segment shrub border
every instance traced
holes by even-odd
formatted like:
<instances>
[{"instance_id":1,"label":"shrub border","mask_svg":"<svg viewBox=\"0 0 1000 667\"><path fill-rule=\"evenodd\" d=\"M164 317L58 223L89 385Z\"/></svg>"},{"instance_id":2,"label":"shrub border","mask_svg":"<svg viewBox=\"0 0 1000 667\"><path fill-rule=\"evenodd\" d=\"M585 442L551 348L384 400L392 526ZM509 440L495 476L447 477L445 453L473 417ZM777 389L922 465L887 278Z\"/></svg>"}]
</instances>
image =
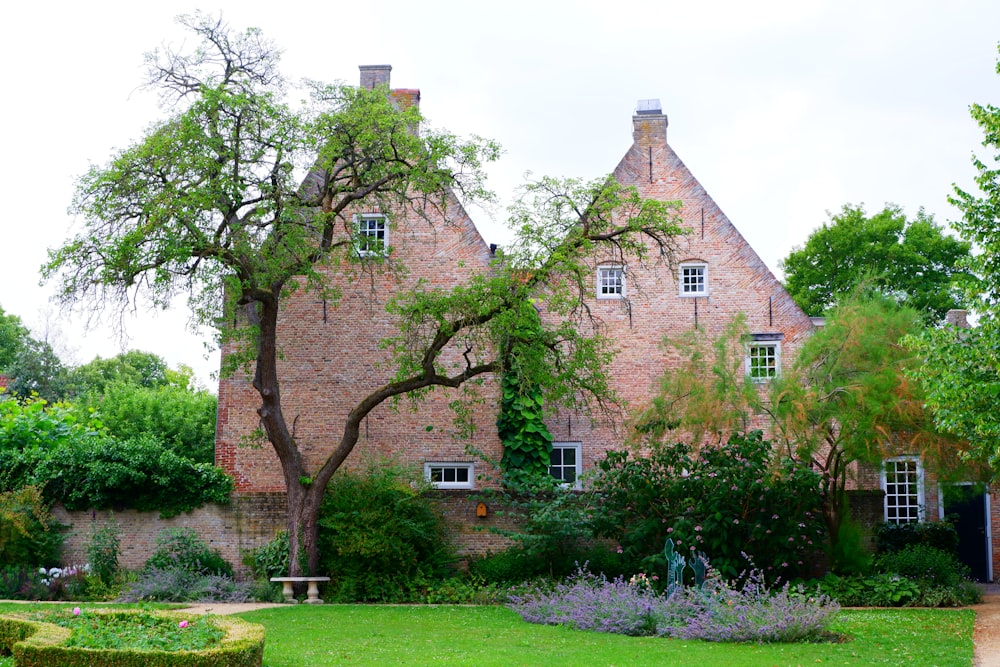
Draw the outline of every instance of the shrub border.
<instances>
[{"instance_id":1,"label":"shrub border","mask_svg":"<svg viewBox=\"0 0 1000 667\"><path fill-rule=\"evenodd\" d=\"M226 633L220 646L198 651L143 651L123 649L86 649L62 646L70 635L70 630L57 625L28 620L22 612L17 613L0 615L0 654L13 654L17 667L261 667L263 654L265 634L263 626L235 618L213 617L212 622ZM110 615L146 613L179 621L191 617L191 613L164 611L149 611L110 609L89 612Z\"/></svg>"}]
</instances>

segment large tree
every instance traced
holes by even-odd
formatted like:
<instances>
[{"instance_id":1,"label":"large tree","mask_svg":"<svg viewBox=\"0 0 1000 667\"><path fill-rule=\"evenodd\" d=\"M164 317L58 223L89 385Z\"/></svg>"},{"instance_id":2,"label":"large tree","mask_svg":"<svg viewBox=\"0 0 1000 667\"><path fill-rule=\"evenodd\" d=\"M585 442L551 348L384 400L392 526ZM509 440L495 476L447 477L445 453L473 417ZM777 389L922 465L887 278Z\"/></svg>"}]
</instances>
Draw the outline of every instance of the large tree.
<instances>
[{"instance_id":1,"label":"large tree","mask_svg":"<svg viewBox=\"0 0 1000 667\"><path fill-rule=\"evenodd\" d=\"M399 294L388 306L400 332L385 342L395 376L360 400L349 413L327 459L309 468L282 410L277 324L282 306L296 291L313 290L330 300L339 297L329 276L354 270L360 261L379 271L393 265L357 252L360 241L350 215L362 206L426 217L429 225L456 200L487 196L480 166L499 152L493 143L420 128L421 116L416 106L396 105L385 87L366 90L310 82L310 103L298 108L284 102L289 83L278 73L278 52L255 29L238 34L219 21L199 15L179 19L201 40L192 52L167 51L148 55L149 85L159 90L172 113L141 139L80 179L72 209L83 221L84 231L52 254L43 274L57 278L63 302L131 307L142 298L160 307L185 292L199 322L217 326L238 352L228 356L224 372L235 372L246 362L252 369L260 422L280 462L287 493L292 574L300 574L300 551L305 550L310 573L318 564L316 520L325 487L357 443L364 417L385 401L407 394L418 398L435 387L459 387L476 378L504 370L504 350L529 345L539 353L521 356L534 362L518 367L519 377L542 388L546 399L564 404L610 396L601 370L610 349L599 337L585 337L577 325L582 295L592 290L591 258L601 249L636 260L669 256L680 230L674 206L644 199L609 179L589 184L544 179L528 185L511 218L520 238L490 270L453 289L416 288ZM513 342L511 332L524 330L525 302L540 297L546 305L545 325L529 340Z\"/></svg>"},{"instance_id":2,"label":"large tree","mask_svg":"<svg viewBox=\"0 0 1000 667\"><path fill-rule=\"evenodd\" d=\"M19 316L8 314L0 307L0 374L8 374L9 370L30 337L30 332L23 324Z\"/></svg>"},{"instance_id":3,"label":"large tree","mask_svg":"<svg viewBox=\"0 0 1000 667\"><path fill-rule=\"evenodd\" d=\"M895 304L883 295L860 294L843 300L802 347L789 373L772 383L766 408L775 419L777 435L791 454L807 462L821 474L824 499L824 515L831 540L836 541L846 513L845 493L851 472L858 463L878 467L888 456L921 454L927 465L943 473L957 467L962 443L936 430L920 386L907 373L921 364L922 359L902 343L906 337L918 334L925 327L917 310Z\"/></svg>"},{"instance_id":4,"label":"large tree","mask_svg":"<svg viewBox=\"0 0 1000 667\"><path fill-rule=\"evenodd\" d=\"M970 442L975 456L990 463L995 474L1000 474L1000 413L996 410L1000 391L1000 106L972 104L970 108L971 115L984 132L983 145L990 154L986 157L973 156L973 164L978 173L975 179L979 192L973 192L957 187L949 201L962 212L962 219L953 223L960 236L973 245L976 251L968 263L979 279L970 292L978 321L974 329L944 328L927 332L913 343L925 361L915 372L926 390L929 405L939 426ZM1000 59L995 68L1000 75Z\"/></svg>"},{"instance_id":5,"label":"large tree","mask_svg":"<svg viewBox=\"0 0 1000 667\"><path fill-rule=\"evenodd\" d=\"M780 264L785 276L785 287L796 302L809 316L821 316L841 298L850 294L862 284L920 312L930 321L940 321L948 310L963 307L964 301L959 280L969 278L962 270L962 262L969 257L970 244L951 236L921 209L913 219L907 219L900 207L888 204L880 211L869 216L862 206L845 205L839 213L830 216L829 222L813 232L802 247L794 249Z\"/></svg>"}]
</instances>

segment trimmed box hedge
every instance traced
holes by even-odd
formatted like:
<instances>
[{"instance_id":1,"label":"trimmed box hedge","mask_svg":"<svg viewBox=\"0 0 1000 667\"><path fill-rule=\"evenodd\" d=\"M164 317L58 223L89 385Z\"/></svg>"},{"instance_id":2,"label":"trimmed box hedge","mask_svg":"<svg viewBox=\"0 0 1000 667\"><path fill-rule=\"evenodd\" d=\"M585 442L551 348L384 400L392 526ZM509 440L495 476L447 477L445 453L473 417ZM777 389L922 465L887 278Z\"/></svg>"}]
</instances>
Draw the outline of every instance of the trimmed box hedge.
<instances>
[{"instance_id":1,"label":"trimmed box hedge","mask_svg":"<svg viewBox=\"0 0 1000 667\"><path fill-rule=\"evenodd\" d=\"M173 651L110 649L89 649L64 646L72 631L57 625L29 620L21 613L0 615L0 655L13 654L15 667L261 667L265 639L263 626L228 617L213 617L212 623L226 632L220 646L197 651ZM191 614L163 611L145 612L179 621L189 618ZM108 616L139 613L127 610L102 610L95 612Z\"/></svg>"}]
</instances>

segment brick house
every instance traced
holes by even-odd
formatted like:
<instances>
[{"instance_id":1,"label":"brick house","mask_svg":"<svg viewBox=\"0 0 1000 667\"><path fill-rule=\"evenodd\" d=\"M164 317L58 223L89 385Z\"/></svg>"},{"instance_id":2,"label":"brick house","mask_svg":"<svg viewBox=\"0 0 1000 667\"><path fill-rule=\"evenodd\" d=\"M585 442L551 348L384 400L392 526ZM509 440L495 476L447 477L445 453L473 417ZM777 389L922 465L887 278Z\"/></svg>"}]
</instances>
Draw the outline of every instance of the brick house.
<instances>
[{"instance_id":1,"label":"brick house","mask_svg":"<svg viewBox=\"0 0 1000 667\"><path fill-rule=\"evenodd\" d=\"M594 292L588 304L619 351L608 370L612 386L629 405L640 406L649 398L665 368L678 362L661 346L661 339L697 329L715 339L738 312L744 315L751 334L745 365L747 374L763 382L786 367L815 327L667 143L667 119L657 100L641 100L632 118L632 144L612 173L619 182L637 187L644 197L683 203L679 213L690 233L681 240L676 266L642 266L594 257ZM456 199L445 218L427 220L417 214L370 210L354 216L360 232L392 247L393 258L409 269L405 284L387 275L331 273L331 283L343 293L338 303L328 303L311 293L298 293L285 304L279 324L280 368L284 409L304 456L312 465L323 459L339 436L346 413L365 395L390 377L378 342L395 331L384 305L396 290L424 279L430 286L452 286L488 269L494 253ZM360 442L347 462L354 466L370 455L387 455L421 468L440 489L448 516L454 520L460 544L468 553L499 547L498 537L472 528L496 518L478 519L472 495L486 470L483 461L467 453L467 443L453 436L450 404L458 391L438 388L414 411L382 404L365 421ZM279 462L269 446L243 447L240 442L256 430L258 397L246 376L236 375L220 380L216 462L234 477L241 498L276 497L284 491ZM555 441L552 474L574 482L610 449L621 447L622 435L617 423L562 411L547 421ZM889 483L882 476L881 489L889 488L893 513L928 501L922 489L918 498L894 483L898 474L905 482L912 466L906 458L890 462ZM475 448L500 459L493 406L476 416ZM390 66L361 67L361 86L389 85ZM398 88L391 93L403 104L419 104L420 91ZM883 493L871 495L871 512ZM485 391L495 397L495 385Z\"/></svg>"}]
</instances>

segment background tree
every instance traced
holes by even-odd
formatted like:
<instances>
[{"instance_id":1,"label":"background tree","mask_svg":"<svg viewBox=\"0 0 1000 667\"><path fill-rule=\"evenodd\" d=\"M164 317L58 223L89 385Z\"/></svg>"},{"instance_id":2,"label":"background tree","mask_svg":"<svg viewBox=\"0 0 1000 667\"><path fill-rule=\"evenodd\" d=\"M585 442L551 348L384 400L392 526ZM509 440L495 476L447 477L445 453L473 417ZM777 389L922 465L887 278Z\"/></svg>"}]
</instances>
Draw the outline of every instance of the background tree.
<instances>
[{"instance_id":1,"label":"background tree","mask_svg":"<svg viewBox=\"0 0 1000 667\"><path fill-rule=\"evenodd\" d=\"M24 339L13 361L7 370L7 374L12 378L7 389L22 397L35 395L50 401L58 401L66 398L69 388L68 370L48 342L37 340L29 336Z\"/></svg>"},{"instance_id":2,"label":"background tree","mask_svg":"<svg viewBox=\"0 0 1000 667\"><path fill-rule=\"evenodd\" d=\"M919 384L911 380L907 372L921 364L921 358L901 343L903 339L924 329L920 314L910 307L900 307L884 296L862 295L842 301L829 315L825 323L805 342L788 374L772 383L768 408L776 420L777 434L791 455L808 462L821 474L824 500L823 509L829 537L836 543L846 512L845 494L848 475L857 463L879 466L886 456L920 453L927 465L942 472L957 464L960 442L937 431L925 406L925 396Z\"/></svg>"},{"instance_id":3,"label":"background tree","mask_svg":"<svg viewBox=\"0 0 1000 667\"><path fill-rule=\"evenodd\" d=\"M909 221L899 207L890 204L869 217L862 206L845 205L838 214L830 216L830 222L812 233L803 247L794 249L780 265L785 275L785 287L796 302L809 316L821 316L841 298L849 294L862 284L920 312L931 322L941 321L948 310L965 307L960 281L971 279L962 269L962 262L969 257L970 243L951 237L922 209Z\"/></svg>"},{"instance_id":4,"label":"background tree","mask_svg":"<svg viewBox=\"0 0 1000 667\"><path fill-rule=\"evenodd\" d=\"M962 220L953 223L959 235L977 250L967 263L980 279L970 290L973 307L978 316L977 327L961 331L950 327L929 331L910 341L924 360L923 365L913 371L925 389L929 406L939 427L971 443L973 457L990 463L994 474L1000 473L1000 415L996 409L1000 392L1000 107L974 104L970 108L971 114L984 133L983 145L991 154L984 158L973 156L973 164L978 172L975 181L980 193L970 192L957 187L949 201L962 211ZM995 68L1000 75L1000 60Z\"/></svg>"},{"instance_id":5,"label":"background tree","mask_svg":"<svg viewBox=\"0 0 1000 667\"><path fill-rule=\"evenodd\" d=\"M280 463L287 492L292 575L299 573L299 550L307 552L309 572L318 566L317 518L325 487L357 443L364 417L380 403L406 394L418 398L434 387L458 387L479 376L504 370L495 353L519 326L524 301L544 295L550 321L531 344L540 347L535 368L520 368L521 376L541 387L547 400L567 404L609 395L601 370L610 353L600 338L582 336L575 325L580 295L592 287L590 260L601 246L641 262L652 247L655 256L668 255L679 229L673 206L645 200L607 179L591 185L543 180L529 186L511 221L522 236L494 271L448 291L414 290L398 296L388 306L400 334L384 342L397 372L393 378L353 406L330 456L317 468L308 468L283 413L278 368L277 317L284 301L297 290L312 290L336 300L327 272L356 271L358 241L350 215L361 205L433 218L458 196L470 199L486 197L481 166L498 155L496 145L479 139L463 141L447 133L418 128L422 119L417 107L396 108L384 87L370 90L310 83L310 103L295 109L284 101L288 85L277 69L278 53L255 29L235 34L222 22L198 15L179 19L200 39L194 51L150 53L148 84L158 90L173 113L134 144L80 178L72 209L83 221L85 231L52 253L43 275L59 278L59 293L65 305L88 301L99 306L131 307L141 297L160 307L184 291L201 324L236 323L221 330L224 338L241 344L223 372L249 364L261 402L257 414ZM369 260L366 265L376 271L390 264ZM463 359L457 367L443 360Z\"/></svg>"},{"instance_id":6,"label":"background tree","mask_svg":"<svg viewBox=\"0 0 1000 667\"><path fill-rule=\"evenodd\" d=\"M9 370L20 352L25 342L30 336L29 330L23 325L21 320L18 316L11 314L6 314L0 306L0 374L9 374Z\"/></svg>"},{"instance_id":7,"label":"background tree","mask_svg":"<svg viewBox=\"0 0 1000 667\"><path fill-rule=\"evenodd\" d=\"M81 420L96 414L109 434L121 440L130 440L144 435L185 457L201 463L214 464L217 397L205 389L194 386L192 369L182 365L177 370L171 369L161 357L152 353L131 350L107 359L99 358L70 370L69 380L74 408L81 413Z\"/></svg>"}]
</instances>

